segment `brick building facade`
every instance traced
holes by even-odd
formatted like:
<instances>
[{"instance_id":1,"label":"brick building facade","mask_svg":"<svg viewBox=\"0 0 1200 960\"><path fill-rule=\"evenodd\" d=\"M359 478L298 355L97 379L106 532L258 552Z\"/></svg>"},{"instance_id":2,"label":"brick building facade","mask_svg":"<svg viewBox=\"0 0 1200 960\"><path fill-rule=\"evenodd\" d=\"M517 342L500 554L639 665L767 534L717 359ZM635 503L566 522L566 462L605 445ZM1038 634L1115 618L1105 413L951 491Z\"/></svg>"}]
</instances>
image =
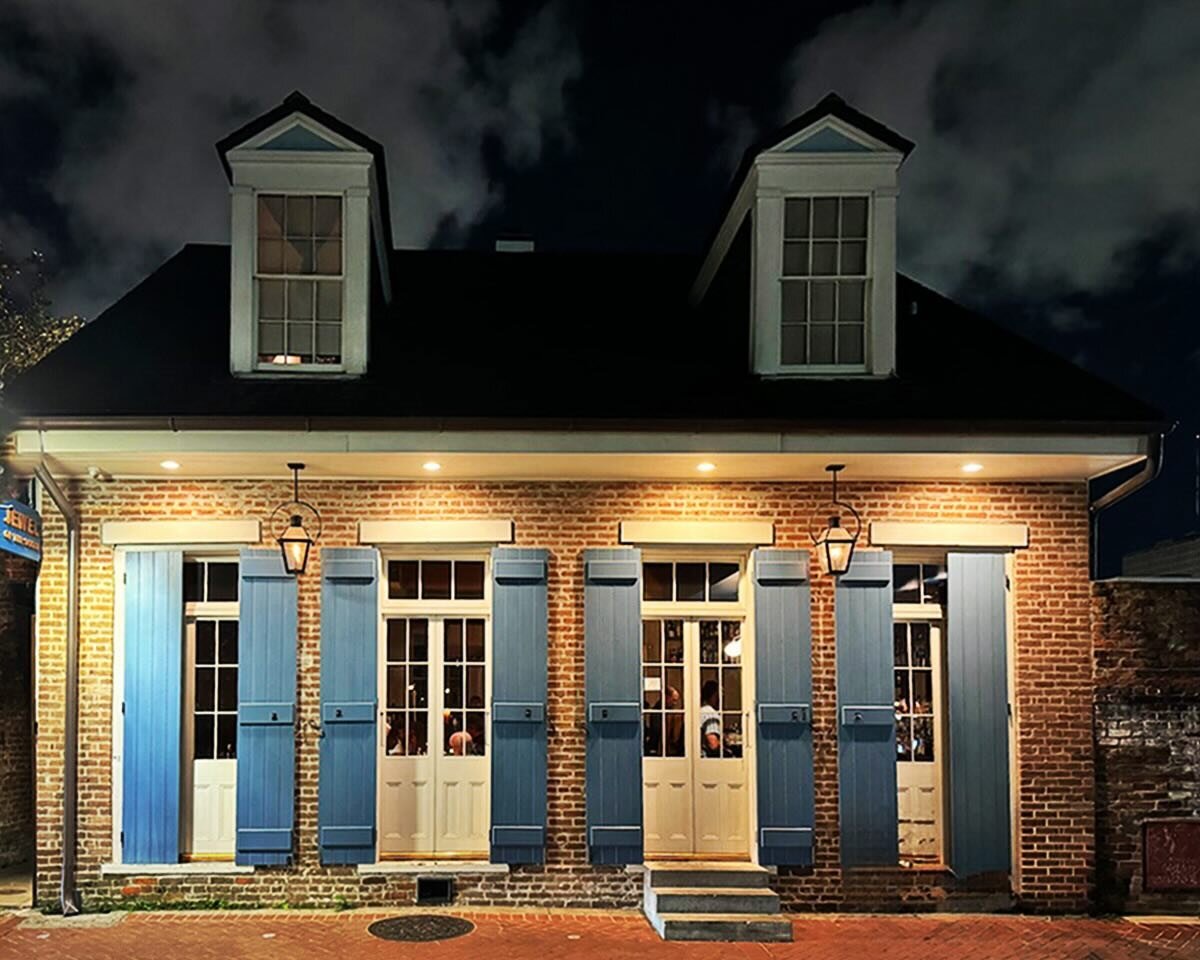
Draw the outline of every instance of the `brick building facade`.
<instances>
[{"instance_id":1,"label":"brick building facade","mask_svg":"<svg viewBox=\"0 0 1200 960\"><path fill-rule=\"evenodd\" d=\"M356 543L356 523L362 519L512 517L518 543L550 549L549 843L545 868L514 867L509 876L460 877L460 900L471 903L636 905L641 878L622 869L589 866L583 832L582 550L613 544L620 520L743 517L774 521L778 546L806 546L806 521L826 491L813 484L488 484L314 483L306 491L327 518L322 547ZM1094 868L1091 741L1091 672L1085 493L1074 484L857 484L848 491L869 517L898 521L1003 520L1031 523L1030 547L1016 553L1017 690L1020 835L1017 898L1032 910L1080 910L1086 906ZM86 891L95 896L163 892L248 903L330 903L336 895L358 903L409 902L412 877L360 878L350 867L320 867L316 851L316 747L313 733L298 740L298 865L288 869L260 869L251 877L101 877L100 867L112 859L111 742L113 605L113 551L100 543L100 523L114 519L222 518L264 514L288 492L279 482L232 483L82 482L72 491L85 519L81 651L80 877ZM813 596L814 736L816 759L816 862L812 871L784 872L778 889L796 909L926 909L957 893L948 873L901 869L844 871L839 865L832 582L816 577ZM63 577L60 524L47 516L47 557L41 579L39 807L39 889L56 890L60 816ZM300 579L299 709L301 720L318 719L319 567Z\"/></svg>"}]
</instances>

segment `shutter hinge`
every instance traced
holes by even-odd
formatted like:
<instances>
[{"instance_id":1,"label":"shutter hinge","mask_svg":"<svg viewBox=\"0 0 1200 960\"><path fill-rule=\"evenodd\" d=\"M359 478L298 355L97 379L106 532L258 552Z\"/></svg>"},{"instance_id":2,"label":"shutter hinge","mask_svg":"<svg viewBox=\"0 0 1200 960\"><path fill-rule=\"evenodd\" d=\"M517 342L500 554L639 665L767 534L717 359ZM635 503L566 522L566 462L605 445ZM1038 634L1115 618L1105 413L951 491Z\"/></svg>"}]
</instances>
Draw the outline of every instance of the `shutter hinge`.
<instances>
[{"instance_id":1,"label":"shutter hinge","mask_svg":"<svg viewBox=\"0 0 1200 960\"><path fill-rule=\"evenodd\" d=\"M122 830L120 833L120 843L123 845L125 841L125 832Z\"/></svg>"},{"instance_id":2,"label":"shutter hinge","mask_svg":"<svg viewBox=\"0 0 1200 960\"><path fill-rule=\"evenodd\" d=\"M1006 573L1005 579L1005 583L1006 591L1011 591L1012 587L1010 578Z\"/></svg>"},{"instance_id":3,"label":"shutter hinge","mask_svg":"<svg viewBox=\"0 0 1200 960\"><path fill-rule=\"evenodd\" d=\"M122 584L127 584L127 576L128 578L127 572L123 574Z\"/></svg>"},{"instance_id":4,"label":"shutter hinge","mask_svg":"<svg viewBox=\"0 0 1200 960\"><path fill-rule=\"evenodd\" d=\"M122 701L121 708L121 712L122 716L124 716L126 711L126 705L125 701Z\"/></svg>"}]
</instances>

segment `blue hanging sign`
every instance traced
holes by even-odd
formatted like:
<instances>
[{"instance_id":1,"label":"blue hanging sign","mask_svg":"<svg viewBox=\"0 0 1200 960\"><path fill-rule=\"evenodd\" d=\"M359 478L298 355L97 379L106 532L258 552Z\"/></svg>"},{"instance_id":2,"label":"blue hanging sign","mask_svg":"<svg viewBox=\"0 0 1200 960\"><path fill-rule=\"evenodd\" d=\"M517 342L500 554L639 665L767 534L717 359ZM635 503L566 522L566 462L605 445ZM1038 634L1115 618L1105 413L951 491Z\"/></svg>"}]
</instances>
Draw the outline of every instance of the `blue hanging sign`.
<instances>
[{"instance_id":1,"label":"blue hanging sign","mask_svg":"<svg viewBox=\"0 0 1200 960\"><path fill-rule=\"evenodd\" d=\"M42 533L42 521L37 511L25 504L18 501L0 502L0 550L37 562L41 561Z\"/></svg>"}]
</instances>

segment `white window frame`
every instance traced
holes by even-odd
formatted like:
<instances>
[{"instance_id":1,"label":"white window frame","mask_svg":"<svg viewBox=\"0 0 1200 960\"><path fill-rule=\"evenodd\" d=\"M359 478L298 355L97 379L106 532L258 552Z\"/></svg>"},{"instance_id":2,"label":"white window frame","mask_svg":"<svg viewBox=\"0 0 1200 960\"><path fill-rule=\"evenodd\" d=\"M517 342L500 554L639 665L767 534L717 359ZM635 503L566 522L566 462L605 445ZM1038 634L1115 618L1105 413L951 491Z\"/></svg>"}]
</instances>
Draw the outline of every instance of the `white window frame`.
<instances>
[{"instance_id":1,"label":"white window frame","mask_svg":"<svg viewBox=\"0 0 1200 960\"><path fill-rule=\"evenodd\" d=\"M253 252L254 262L252 292L252 309L255 370L264 373L282 370L292 373L345 373L345 335L344 318L346 306L347 240L345 230L347 201L343 192L328 191L316 192L273 190L265 188L254 191L255 242ZM258 261L259 235L259 198L264 195L283 196L285 203L289 197L332 197L338 199L341 207L342 234L340 240L340 261L338 274L308 274L265 273L260 270ZM279 364L261 361L259 345L261 318L259 314L261 280L281 281L285 284L290 281L310 282L314 288L313 353L317 353L316 328L317 288L321 282L338 281L340 290L339 327L339 361L335 363L319 363ZM284 316L279 322L284 326L284 343L286 356L287 330L292 323L285 305Z\"/></svg>"},{"instance_id":2,"label":"white window frame","mask_svg":"<svg viewBox=\"0 0 1200 960\"><path fill-rule=\"evenodd\" d=\"M874 277L872 219L874 206L870 193L861 191L826 192L817 193L805 192L790 192L783 195L784 214L779 221L780 268L777 282L780 288L779 322L777 327L778 345L778 363L781 370L831 375L868 373L871 347L872 313L872 293ZM864 284L863 321L863 359L862 363L844 364L785 363L782 356L782 342L784 325L783 306L783 289L786 284L809 283L809 294L804 325L808 336L806 354L811 353L811 329L814 322L811 313L811 285L815 282L832 282L836 286L842 281L860 281ZM840 248L839 253L839 272L832 274L815 274L811 271L812 247L820 238L814 238L811 232L813 200L829 198L842 199L863 199L867 205L865 238L850 238L865 241L865 272L859 276L840 273ZM811 233L804 242L808 243L810 271L806 274L786 274L783 268L784 260L783 253L789 240L786 234L786 205L789 200L808 200L810 204L809 220ZM837 332L842 322L837 318L836 296L833 322L835 354L837 349ZM839 221L837 237L824 239L839 245L844 242ZM845 321L852 324L860 321Z\"/></svg>"}]
</instances>

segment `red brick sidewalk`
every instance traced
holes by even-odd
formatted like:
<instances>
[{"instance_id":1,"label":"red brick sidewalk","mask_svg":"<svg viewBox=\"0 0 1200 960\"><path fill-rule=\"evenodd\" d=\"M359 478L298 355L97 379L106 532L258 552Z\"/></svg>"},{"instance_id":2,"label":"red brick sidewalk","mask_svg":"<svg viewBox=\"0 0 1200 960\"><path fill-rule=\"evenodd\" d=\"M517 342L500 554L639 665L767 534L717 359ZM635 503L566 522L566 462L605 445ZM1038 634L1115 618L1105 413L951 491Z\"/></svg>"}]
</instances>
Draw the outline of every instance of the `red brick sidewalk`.
<instances>
[{"instance_id":1,"label":"red brick sidewalk","mask_svg":"<svg viewBox=\"0 0 1200 960\"><path fill-rule=\"evenodd\" d=\"M1143 925L1122 921L1012 917L796 917L794 944L663 944L637 914L535 914L462 912L478 925L474 933L455 940L424 944L391 943L367 935L367 925L382 914L180 913L131 914L112 926L83 929L32 926L15 917L0 917L0 958L75 960L307 960L311 958L419 958L489 960L551 960L563 956L586 958L659 958L669 955L698 960L739 960L743 958L799 958L819 960L894 958L906 960L1040 960L1120 960L1124 958L1200 958L1200 925L1166 924Z\"/></svg>"}]
</instances>

